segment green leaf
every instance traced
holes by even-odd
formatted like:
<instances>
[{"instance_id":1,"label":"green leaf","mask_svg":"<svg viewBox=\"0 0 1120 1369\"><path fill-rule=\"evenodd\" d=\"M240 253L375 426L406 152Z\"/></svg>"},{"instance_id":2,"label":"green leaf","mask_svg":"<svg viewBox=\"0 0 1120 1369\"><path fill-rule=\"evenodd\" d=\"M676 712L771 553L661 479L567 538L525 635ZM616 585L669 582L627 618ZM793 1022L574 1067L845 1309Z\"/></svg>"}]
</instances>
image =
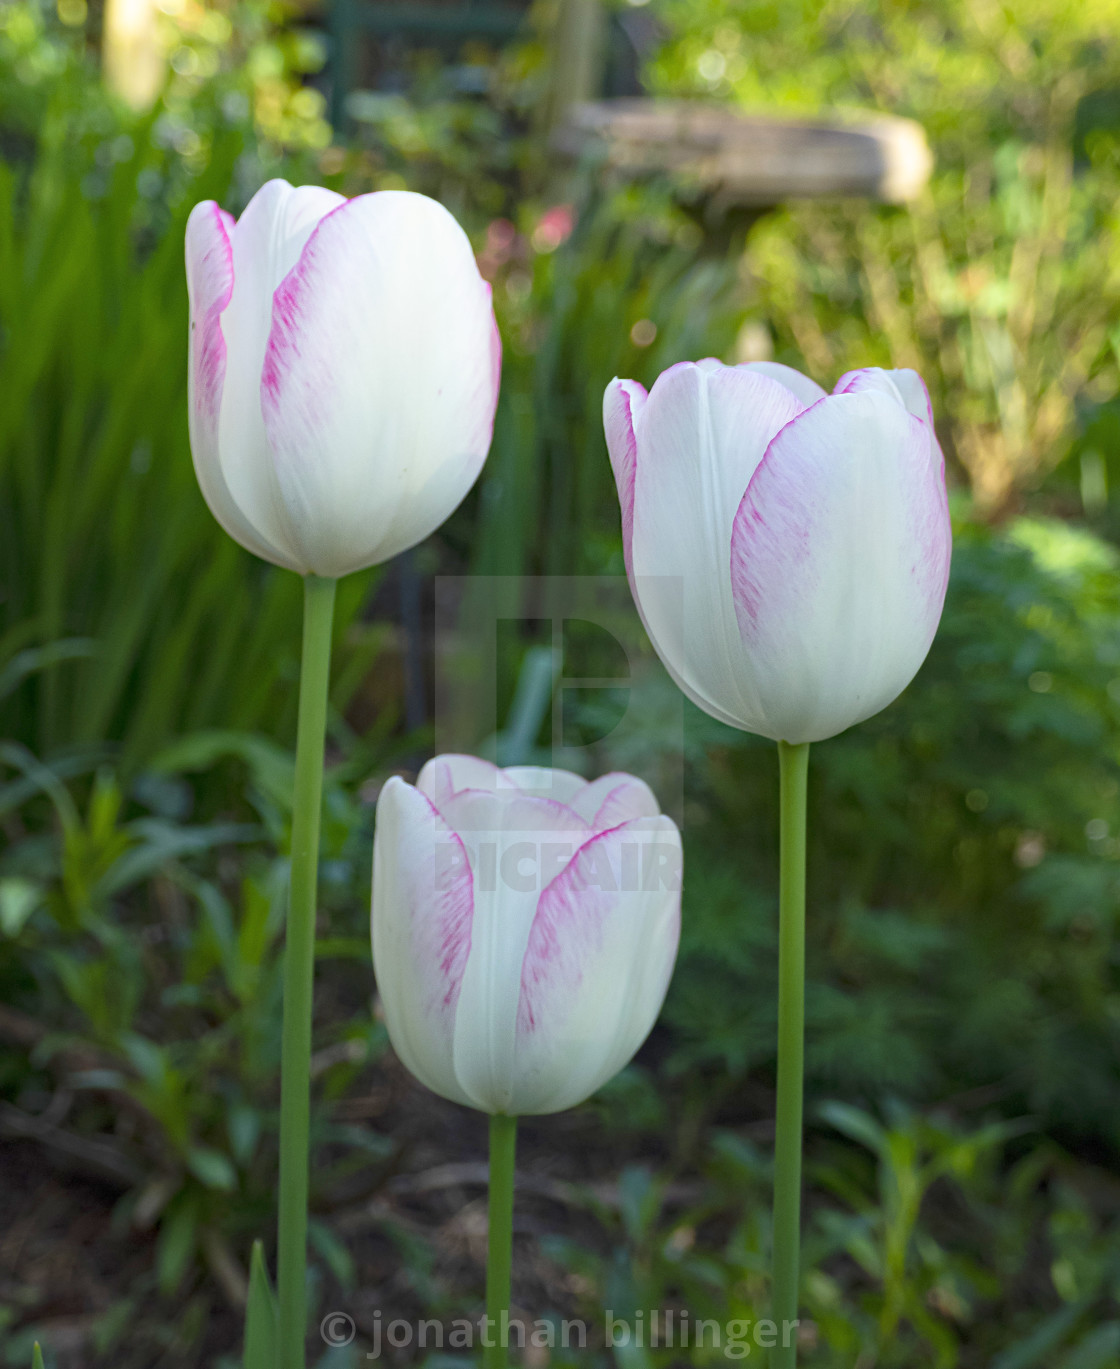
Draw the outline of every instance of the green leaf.
<instances>
[{"instance_id":1,"label":"green leaf","mask_svg":"<svg viewBox=\"0 0 1120 1369\"><path fill-rule=\"evenodd\" d=\"M157 1250L157 1272L160 1289L166 1294L173 1293L180 1283L195 1251L198 1233L198 1210L195 1195L188 1195L175 1200L161 1225Z\"/></svg>"},{"instance_id":2,"label":"green leaf","mask_svg":"<svg viewBox=\"0 0 1120 1369\"><path fill-rule=\"evenodd\" d=\"M0 879L0 932L11 939L17 937L30 917L42 904L45 896L42 887L34 881L16 876Z\"/></svg>"},{"instance_id":3,"label":"green leaf","mask_svg":"<svg viewBox=\"0 0 1120 1369\"><path fill-rule=\"evenodd\" d=\"M883 1155L887 1147L887 1135L878 1122L866 1112L851 1105L837 1101L830 1101L820 1105L819 1115L832 1126L850 1138L864 1145L876 1154Z\"/></svg>"},{"instance_id":4,"label":"green leaf","mask_svg":"<svg viewBox=\"0 0 1120 1369\"><path fill-rule=\"evenodd\" d=\"M191 1149L188 1155L188 1164L192 1173L207 1187L227 1192L236 1188L237 1182L236 1170L228 1157L215 1149L203 1146L196 1146Z\"/></svg>"},{"instance_id":5,"label":"green leaf","mask_svg":"<svg viewBox=\"0 0 1120 1369\"><path fill-rule=\"evenodd\" d=\"M344 1290L350 1290L355 1284L355 1269L352 1256L327 1226L321 1222L313 1220L309 1224L308 1235L311 1246L327 1265L334 1277Z\"/></svg>"},{"instance_id":6,"label":"green leaf","mask_svg":"<svg viewBox=\"0 0 1120 1369\"><path fill-rule=\"evenodd\" d=\"M247 1165L253 1156L260 1133L261 1121L259 1112L249 1103L242 1101L235 1101L230 1104L227 1114L227 1129L231 1149L237 1161L243 1165Z\"/></svg>"},{"instance_id":7,"label":"green leaf","mask_svg":"<svg viewBox=\"0 0 1120 1369\"><path fill-rule=\"evenodd\" d=\"M225 758L238 759L248 766L253 783L285 810L290 809L294 770L294 757L282 747L261 737L232 730L210 730L198 732L178 739L158 754L151 763L151 770L170 773L208 771Z\"/></svg>"},{"instance_id":8,"label":"green leaf","mask_svg":"<svg viewBox=\"0 0 1120 1369\"><path fill-rule=\"evenodd\" d=\"M1112 1369L1120 1357L1120 1322L1110 1321L1099 1326L1090 1332L1060 1361L1059 1369Z\"/></svg>"},{"instance_id":9,"label":"green leaf","mask_svg":"<svg viewBox=\"0 0 1120 1369\"><path fill-rule=\"evenodd\" d=\"M93 654L95 645L92 640L83 638L61 639L42 647L25 649L12 658L0 671L0 699L7 697L30 675L38 671L44 671L63 661L87 658Z\"/></svg>"},{"instance_id":10,"label":"green leaf","mask_svg":"<svg viewBox=\"0 0 1120 1369\"><path fill-rule=\"evenodd\" d=\"M33 1349L32 1364L32 1369L44 1369L44 1361L39 1343L35 1342Z\"/></svg>"},{"instance_id":11,"label":"green leaf","mask_svg":"<svg viewBox=\"0 0 1120 1369\"><path fill-rule=\"evenodd\" d=\"M277 1309L265 1262L262 1243L258 1239L253 1245L251 1258L250 1279L245 1331L243 1369L275 1369L277 1333Z\"/></svg>"},{"instance_id":12,"label":"green leaf","mask_svg":"<svg viewBox=\"0 0 1120 1369\"><path fill-rule=\"evenodd\" d=\"M1033 1369L1047 1361L1052 1352L1059 1346L1089 1307L1086 1301L1066 1305L1046 1318L1028 1338L1007 1349L992 1361L991 1369Z\"/></svg>"}]
</instances>

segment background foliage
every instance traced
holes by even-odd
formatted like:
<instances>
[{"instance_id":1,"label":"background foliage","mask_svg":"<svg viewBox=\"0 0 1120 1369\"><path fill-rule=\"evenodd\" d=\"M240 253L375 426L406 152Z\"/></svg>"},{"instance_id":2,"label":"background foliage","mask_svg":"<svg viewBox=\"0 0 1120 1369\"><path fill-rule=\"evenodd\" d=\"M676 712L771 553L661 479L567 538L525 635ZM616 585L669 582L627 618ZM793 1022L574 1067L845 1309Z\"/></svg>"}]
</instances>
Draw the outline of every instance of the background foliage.
<instances>
[{"instance_id":1,"label":"background foliage","mask_svg":"<svg viewBox=\"0 0 1120 1369\"><path fill-rule=\"evenodd\" d=\"M284 908L298 587L225 540L197 494L186 442L182 228L191 204L209 195L236 210L270 173L355 191L402 184L440 195L464 220L495 291L506 357L494 447L478 492L414 561L420 573L620 573L617 509L599 427L602 386L614 373L646 381L682 357L771 354L829 379L857 364L917 365L928 378L955 475L956 552L946 616L928 663L899 704L813 757L811 903L806 1366L1110 1369L1120 1362L1117 1061L1120 1050L1120 582L1117 543L1119 5L1042 0L1016 5L655 0L646 78L652 91L792 110L876 109L921 119L939 160L927 195L906 210L853 202L786 206L742 232L703 230L669 183L624 184L544 158L533 118L549 47L539 40L457 64L422 56L399 91L359 92L333 135L313 76L326 49L301 17L261 5L165 7L169 84L150 115L131 115L103 91L89 54L96 16L69 0L55 12L16 2L0 8L0 986L0 1194L37 1235L0 1243L0 1356L23 1365L35 1333L62 1364L67 1317L84 1316L79 1364L234 1364L250 1239L267 1232L274 1185L279 954ZM686 713L687 886L683 953L661 1026L638 1063L572 1119L526 1128L519 1299L540 1316L671 1306L722 1319L759 1316L765 1303L775 966L775 767L772 748ZM344 582L337 635L319 933L314 1230L318 1305L449 1318L478 1309L470 1177L445 1168L482 1155L483 1133L410 1086L393 1062L371 1004L365 928L373 802L383 777L424 757L431 736L405 729L394 599L369 575ZM71 1202L103 1215L94 1247L128 1254L86 1292L73 1236L42 1253L59 1199L19 1206L62 1166L93 1187ZM668 1352L610 1353L596 1343L591 1362L671 1363ZM509 638L510 695L532 638ZM573 720L593 731L603 699Z\"/></svg>"}]
</instances>

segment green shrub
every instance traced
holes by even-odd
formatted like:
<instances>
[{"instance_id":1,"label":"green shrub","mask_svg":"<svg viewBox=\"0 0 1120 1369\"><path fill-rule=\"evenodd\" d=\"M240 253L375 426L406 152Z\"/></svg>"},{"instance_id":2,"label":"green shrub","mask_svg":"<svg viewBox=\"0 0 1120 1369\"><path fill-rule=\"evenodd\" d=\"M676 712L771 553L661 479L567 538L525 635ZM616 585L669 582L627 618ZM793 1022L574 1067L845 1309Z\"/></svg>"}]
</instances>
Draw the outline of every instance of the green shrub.
<instances>
[{"instance_id":1,"label":"green shrub","mask_svg":"<svg viewBox=\"0 0 1120 1369\"><path fill-rule=\"evenodd\" d=\"M195 201L211 197L228 203L243 136L231 128L215 141L206 168L195 176L158 139L158 122L111 123L97 136L68 140L67 99L48 114L32 165L0 165L0 379L5 395L0 437L0 665L7 667L3 730L45 757L114 743L131 769L176 733L222 724L287 736L292 724L301 599L298 578L266 567L234 545L213 520L197 488L188 447L186 404L187 309L182 246L186 215ZM337 629L340 642L365 599L371 576L350 576L341 587Z\"/></svg>"},{"instance_id":2,"label":"green shrub","mask_svg":"<svg viewBox=\"0 0 1120 1369\"><path fill-rule=\"evenodd\" d=\"M937 162L929 189L914 205L895 210L857 201L793 204L760 223L750 239L750 263L757 285L757 318L771 330L778 358L806 366L824 380L861 365L914 366L929 380L944 443L984 504L997 507L1037 482L1063 458L1096 406L1116 396L1120 381L1112 340L1120 312L1117 254L1120 124L1115 93L1120 76L1117 0L1031 0L1013 5L975 5L968 0L775 3L766 0L665 0L659 7L673 35L651 63L650 80L656 92L720 97L794 114L853 109L911 116L927 130ZM1115 449L1101 452L1115 483L1120 474Z\"/></svg>"},{"instance_id":3,"label":"green shrub","mask_svg":"<svg viewBox=\"0 0 1120 1369\"><path fill-rule=\"evenodd\" d=\"M877 718L815 749L811 759L808 1063L811 1090L873 1101L888 1091L927 1104L970 1089L986 1089L1007 1112L1028 1111L1060 1136L1115 1146L1120 1113L1111 1075L1120 1043L1114 1005L1118 986L1114 949L1120 905L1120 558L1109 544L1063 523L1023 519L1001 532L959 523L946 614L926 665L898 703ZM717 1063L738 1074L772 1061L776 949L772 747L704 723L699 724L713 747L709 772L694 774L686 869L692 871L682 956L666 1015L680 1037L679 1066Z\"/></svg>"}]
</instances>

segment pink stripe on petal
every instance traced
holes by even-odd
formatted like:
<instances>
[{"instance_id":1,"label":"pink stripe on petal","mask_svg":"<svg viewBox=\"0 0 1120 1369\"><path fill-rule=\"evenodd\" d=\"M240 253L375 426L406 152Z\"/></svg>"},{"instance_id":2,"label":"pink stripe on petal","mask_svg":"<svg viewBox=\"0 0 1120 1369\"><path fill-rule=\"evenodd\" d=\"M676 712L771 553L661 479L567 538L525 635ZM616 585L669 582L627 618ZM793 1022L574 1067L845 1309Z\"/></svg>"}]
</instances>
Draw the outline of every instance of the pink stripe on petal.
<instances>
[{"instance_id":1,"label":"pink stripe on petal","mask_svg":"<svg viewBox=\"0 0 1120 1369\"><path fill-rule=\"evenodd\" d=\"M378 800L374 843L371 924L373 964L391 1042L405 1066L431 1089L455 1101L470 1103L455 1074L454 1049L458 1012L474 938L474 881L469 854L458 834L451 830L427 797L395 776L384 785Z\"/></svg>"},{"instance_id":2,"label":"pink stripe on petal","mask_svg":"<svg viewBox=\"0 0 1120 1369\"><path fill-rule=\"evenodd\" d=\"M418 967L438 966L438 976L425 982L435 988L430 1006L446 1012L453 1019L471 946L474 909L473 874L464 843L425 795L418 795L430 810L435 835L430 868L426 862L405 872L405 881L410 895L411 939Z\"/></svg>"},{"instance_id":3,"label":"pink stripe on petal","mask_svg":"<svg viewBox=\"0 0 1120 1369\"><path fill-rule=\"evenodd\" d=\"M592 827L597 831L603 831L640 817L656 817L661 813L656 798L644 782L632 776L619 773L605 776L594 784L587 798L597 804L591 820ZM586 810L586 803L580 803L581 812Z\"/></svg>"},{"instance_id":4,"label":"pink stripe on petal","mask_svg":"<svg viewBox=\"0 0 1120 1369\"><path fill-rule=\"evenodd\" d=\"M266 398L276 403L286 374L295 367L301 358L300 335L304 314L313 303L309 296L309 284L316 262L318 243L323 225L350 207L353 201L345 200L318 221L305 244L297 262L273 294L272 321L262 372L261 385L262 401ZM291 383L299 385L305 402L309 407L308 423L314 425L315 368L311 366L309 374L289 378Z\"/></svg>"},{"instance_id":5,"label":"pink stripe on petal","mask_svg":"<svg viewBox=\"0 0 1120 1369\"><path fill-rule=\"evenodd\" d=\"M758 677L768 735L793 742L820 740L880 711L908 684L925 657L939 621L948 576L951 539L944 482L932 457L929 426L874 383L824 399L799 415L772 440L737 512L732 536L730 574L740 635Z\"/></svg>"},{"instance_id":6,"label":"pink stripe on petal","mask_svg":"<svg viewBox=\"0 0 1120 1369\"><path fill-rule=\"evenodd\" d=\"M604 398L604 426L609 455L620 500L625 564L633 591L632 547L637 457L637 444L634 426L637 411L648 397L644 387L633 381L614 379L607 388Z\"/></svg>"},{"instance_id":7,"label":"pink stripe on petal","mask_svg":"<svg viewBox=\"0 0 1120 1369\"><path fill-rule=\"evenodd\" d=\"M187 277L190 306L191 407L195 421L203 426L208 441L215 442L226 364L226 346L221 326L221 316L232 296L234 283L233 256L230 235L235 221L213 201L197 205L189 217L186 234Z\"/></svg>"},{"instance_id":8,"label":"pink stripe on petal","mask_svg":"<svg viewBox=\"0 0 1120 1369\"><path fill-rule=\"evenodd\" d=\"M616 831L597 833L578 850L569 865L543 890L531 929L522 969L517 1018L518 1035L535 1032L545 1014L569 998L582 979L584 961L602 946L602 923L614 905L621 880L620 869L611 869L611 847L617 847Z\"/></svg>"},{"instance_id":9,"label":"pink stripe on petal","mask_svg":"<svg viewBox=\"0 0 1120 1369\"><path fill-rule=\"evenodd\" d=\"M501 770L491 762L466 754L448 753L434 757L425 764L415 784L440 809L458 793L469 788L497 788Z\"/></svg>"},{"instance_id":10,"label":"pink stripe on petal","mask_svg":"<svg viewBox=\"0 0 1120 1369\"><path fill-rule=\"evenodd\" d=\"M440 811L446 820L460 833L541 832L549 834L574 833L584 836L589 832L589 825L574 809L559 801L523 793L516 789L487 790L469 788L460 790L442 804Z\"/></svg>"},{"instance_id":11,"label":"pink stripe on petal","mask_svg":"<svg viewBox=\"0 0 1120 1369\"><path fill-rule=\"evenodd\" d=\"M932 438L932 450L939 466L940 474L944 476L944 456L936 431L932 403L927 386L918 372L910 368L886 369L872 367L859 369L844 374L837 383L834 393L858 393L869 390L879 390L899 399L909 413L927 424Z\"/></svg>"},{"instance_id":12,"label":"pink stripe on petal","mask_svg":"<svg viewBox=\"0 0 1120 1369\"><path fill-rule=\"evenodd\" d=\"M305 561L318 574L336 576L386 559L430 534L462 500L482 468L492 429L500 352L488 288L479 275L467 236L446 209L431 199L408 192L385 191L355 197L321 218L296 264L276 290L260 389L262 414L273 456L277 485Z\"/></svg>"},{"instance_id":13,"label":"pink stripe on petal","mask_svg":"<svg viewBox=\"0 0 1120 1369\"><path fill-rule=\"evenodd\" d=\"M681 880L681 848L679 835L670 820L639 818L591 836L541 894L523 958L516 1028L522 1042L544 1028L560 1033L577 1001L577 991L585 978L611 978L617 987L647 957L657 960L664 952L670 967L676 950ZM669 939L662 941L666 930L662 919L667 910L671 915ZM609 1051L612 1043L606 1040L596 1048ZM657 1008L665 990L662 984Z\"/></svg>"}]
</instances>

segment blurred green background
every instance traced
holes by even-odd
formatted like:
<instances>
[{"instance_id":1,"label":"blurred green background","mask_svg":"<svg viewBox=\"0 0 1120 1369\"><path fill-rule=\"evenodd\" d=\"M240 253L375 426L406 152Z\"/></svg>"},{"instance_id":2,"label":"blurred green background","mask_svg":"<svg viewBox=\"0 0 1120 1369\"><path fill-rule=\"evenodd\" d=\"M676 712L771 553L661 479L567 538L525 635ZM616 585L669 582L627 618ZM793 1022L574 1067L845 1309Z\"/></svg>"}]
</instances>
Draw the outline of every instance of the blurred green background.
<instances>
[{"instance_id":1,"label":"blurred green background","mask_svg":"<svg viewBox=\"0 0 1120 1369\"><path fill-rule=\"evenodd\" d=\"M804 1365L809 1369L1116 1369L1120 1364L1120 27L1120 0L663 0L613 7L555 0L449 38L431 8L429 34L347 30L356 10L306 11L278 0L163 0L138 38L124 7L1 0L0 62L0 1362L26 1365L36 1335L56 1368L236 1365L249 1244L272 1233L282 939L300 587L225 539L198 495L187 447L183 227L192 204L211 196L236 212L269 175L356 192L404 186L436 195L460 217L493 284L506 355L494 446L477 491L409 561L343 582L336 634L319 931L313 1239L316 1306L350 1310L360 1336L323 1364L363 1364L375 1315L450 1318L480 1309L483 1127L414 1087L393 1060L375 1010L366 936L373 802L387 774L413 771L432 747L431 656L457 629L432 597L433 575L620 575L618 512L601 432L601 391L614 374L644 380L685 357L776 358L831 382L856 365L916 366L928 380L953 484L956 558L942 630L916 683L882 716L815 750L812 775ZM525 1124L514 1299L532 1319L671 1307L718 1319L765 1316L776 973L776 767L773 749L688 709L684 727L686 882L682 955L661 1024L633 1067L571 1117ZM774 116L900 114L923 125L937 161L928 186L905 206L825 196L738 215L671 174L624 178L593 157L565 162L549 137L577 35L604 34L597 83L607 94L703 101ZM548 742L549 687L531 624L502 636L500 716L513 705L522 748ZM551 1363L719 1364L724 1350L609 1350L595 1337L584 1355L553 1350ZM650 726L643 767L681 746L677 731ZM590 697L572 725L594 736L609 699ZM620 765L608 731L595 757Z\"/></svg>"}]
</instances>

